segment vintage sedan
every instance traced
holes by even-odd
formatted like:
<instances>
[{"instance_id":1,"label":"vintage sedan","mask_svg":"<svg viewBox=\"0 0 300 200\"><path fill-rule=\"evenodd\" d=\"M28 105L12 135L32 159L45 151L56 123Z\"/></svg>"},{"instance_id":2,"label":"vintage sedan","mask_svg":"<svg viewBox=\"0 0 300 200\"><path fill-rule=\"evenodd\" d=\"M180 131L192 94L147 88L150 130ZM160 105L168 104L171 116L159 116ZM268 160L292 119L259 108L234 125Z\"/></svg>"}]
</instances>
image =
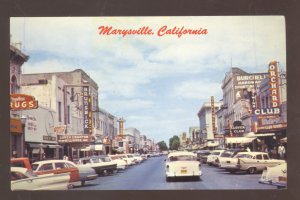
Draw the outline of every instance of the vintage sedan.
<instances>
[{"instance_id":1,"label":"vintage sedan","mask_svg":"<svg viewBox=\"0 0 300 200\"><path fill-rule=\"evenodd\" d=\"M70 189L71 185L69 183L70 175L69 173L57 174L53 174L37 175L30 170L26 168L18 167L11 167L10 178L11 176L11 189L12 191L21 190L66 190Z\"/></svg>"},{"instance_id":2,"label":"vintage sedan","mask_svg":"<svg viewBox=\"0 0 300 200\"><path fill-rule=\"evenodd\" d=\"M128 166L127 162L124 160L123 160L121 156L117 155L109 155L110 159L116 164L117 164L117 169L118 171L123 170L125 170Z\"/></svg>"},{"instance_id":3,"label":"vintage sedan","mask_svg":"<svg viewBox=\"0 0 300 200\"><path fill-rule=\"evenodd\" d=\"M169 154L165 164L166 178L167 183L169 181L173 178L182 177L193 177L198 180L200 180L200 176L202 175L201 166L201 164L197 158L197 155L191 152L181 151L177 151L179 152L174 152Z\"/></svg>"},{"instance_id":4,"label":"vintage sedan","mask_svg":"<svg viewBox=\"0 0 300 200\"><path fill-rule=\"evenodd\" d=\"M260 183L276 185L277 187L282 188L287 187L287 163L283 163L272 167L266 167L266 168L263 172L259 181Z\"/></svg>"},{"instance_id":5,"label":"vintage sedan","mask_svg":"<svg viewBox=\"0 0 300 200\"><path fill-rule=\"evenodd\" d=\"M207 161L206 161L209 166L214 165L214 166L218 164L216 162L218 158L225 150L213 150L210 155L207 156Z\"/></svg>"},{"instance_id":6,"label":"vintage sedan","mask_svg":"<svg viewBox=\"0 0 300 200\"><path fill-rule=\"evenodd\" d=\"M225 163L229 163L227 161L234 157L236 155L240 152L247 152L246 150L242 149L229 149L227 150L226 150L218 157L216 161L216 165L221 168L222 168L222 167Z\"/></svg>"},{"instance_id":7,"label":"vintage sedan","mask_svg":"<svg viewBox=\"0 0 300 200\"><path fill-rule=\"evenodd\" d=\"M110 161L112 160L106 162L104 159L109 157L98 156L95 156L91 157L85 157L74 161L78 166L85 165L90 167L94 169L98 175L103 175L110 174L114 173L117 169L117 164L116 164Z\"/></svg>"},{"instance_id":8,"label":"vintage sedan","mask_svg":"<svg viewBox=\"0 0 300 200\"><path fill-rule=\"evenodd\" d=\"M228 170L232 172L241 171L246 171L252 174L257 173L255 172L263 171L266 167L270 167L275 166L279 164L285 163L285 161L283 160L274 159L270 159L268 153L262 152L242 152L240 153L239 153L233 158L227 160L226 163L221 163L221 168L227 169Z\"/></svg>"},{"instance_id":9,"label":"vintage sedan","mask_svg":"<svg viewBox=\"0 0 300 200\"><path fill-rule=\"evenodd\" d=\"M70 173L70 178L69 182L74 186L81 185L79 170L78 168L73 162L65 160L45 160L43 161L39 161L32 164L32 168L33 172L39 175L44 174L55 174Z\"/></svg>"}]
</instances>

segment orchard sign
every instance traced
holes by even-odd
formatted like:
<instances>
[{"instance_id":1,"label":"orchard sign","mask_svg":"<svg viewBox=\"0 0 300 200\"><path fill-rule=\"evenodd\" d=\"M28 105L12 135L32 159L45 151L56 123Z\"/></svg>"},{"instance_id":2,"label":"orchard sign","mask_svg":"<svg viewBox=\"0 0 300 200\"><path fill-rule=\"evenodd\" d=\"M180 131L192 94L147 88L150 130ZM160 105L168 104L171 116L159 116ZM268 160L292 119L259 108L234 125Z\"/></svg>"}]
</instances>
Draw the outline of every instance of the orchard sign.
<instances>
[{"instance_id":1,"label":"orchard sign","mask_svg":"<svg viewBox=\"0 0 300 200\"><path fill-rule=\"evenodd\" d=\"M38 108L38 101L36 101L34 97L29 95L23 94L11 94L10 97L10 108L12 111L27 110L34 109Z\"/></svg>"}]
</instances>

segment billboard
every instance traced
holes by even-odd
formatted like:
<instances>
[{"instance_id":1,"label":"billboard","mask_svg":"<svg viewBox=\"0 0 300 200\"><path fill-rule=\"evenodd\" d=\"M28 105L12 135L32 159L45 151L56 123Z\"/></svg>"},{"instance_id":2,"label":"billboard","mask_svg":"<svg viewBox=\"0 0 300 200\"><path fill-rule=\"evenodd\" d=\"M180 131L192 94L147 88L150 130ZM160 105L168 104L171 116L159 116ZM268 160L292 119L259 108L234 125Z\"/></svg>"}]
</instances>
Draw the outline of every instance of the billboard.
<instances>
[{"instance_id":1,"label":"billboard","mask_svg":"<svg viewBox=\"0 0 300 200\"><path fill-rule=\"evenodd\" d=\"M83 126L84 134L91 134L92 132L92 120L91 103L91 99L89 93L89 86L84 86L82 87L83 93Z\"/></svg>"}]
</instances>

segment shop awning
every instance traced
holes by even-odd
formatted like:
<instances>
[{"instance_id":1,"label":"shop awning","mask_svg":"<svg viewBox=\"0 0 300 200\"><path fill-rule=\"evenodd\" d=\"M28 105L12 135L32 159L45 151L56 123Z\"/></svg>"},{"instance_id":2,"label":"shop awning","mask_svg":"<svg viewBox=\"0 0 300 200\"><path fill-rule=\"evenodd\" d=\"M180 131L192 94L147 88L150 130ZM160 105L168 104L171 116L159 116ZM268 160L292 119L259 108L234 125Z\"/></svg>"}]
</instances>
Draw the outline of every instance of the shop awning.
<instances>
[{"instance_id":1,"label":"shop awning","mask_svg":"<svg viewBox=\"0 0 300 200\"><path fill-rule=\"evenodd\" d=\"M62 146L60 145L48 145L48 148L62 148Z\"/></svg>"},{"instance_id":2,"label":"shop awning","mask_svg":"<svg viewBox=\"0 0 300 200\"><path fill-rule=\"evenodd\" d=\"M94 145L94 150L98 151L102 151L103 149L103 145L101 144L96 144L98 145Z\"/></svg>"},{"instance_id":3,"label":"shop awning","mask_svg":"<svg viewBox=\"0 0 300 200\"><path fill-rule=\"evenodd\" d=\"M38 149L36 148L32 150L32 154L40 154L44 153L44 151L41 147L41 150L40 148Z\"/></svg>"},{"instance_id":4,"label":"shop awning","mask_svg":"<svg viewBox=\"0 0 300 200\"><path fill-rule=\"evenodd\" d=\"M246 137L227 137L226 140L226 144L235 144L239 143L241 144L250 143L255 139L257 138L253 137L250 138Z\"/></svg>"},{"instance_id":5,"label":"shop awning","mask_svg":"<svg viewBox=\"0 0 300 200\"><path fill-rule=\"evenodd\" d=\"M47 148L47 145L43 144L29 143L29 147L32 148L38 148L36 149L41 148Z\"/></svg>"},{"instance_id":6,"label":"shop awning","mask_svg":"<svg viewBox=\"0 0 300 200\"><path fill-rule=\"evenodd\" d=\"M80 151L91 151L91 147L89 146L85 147L87 148L80 149Z\"/></svg>"},{"instance_id":7,"label":"shop awning","mask_svg":"<svg viewBox=\"0 0 300 200\"><path fill-rule=\"evenodd\" d=\"M274 133L261 133L257 134L259 133L250 132L250 133L245 134L245 137L249 138L254 137L264 137L273 136L276 134Z\"/></svg>"}]
</instances>

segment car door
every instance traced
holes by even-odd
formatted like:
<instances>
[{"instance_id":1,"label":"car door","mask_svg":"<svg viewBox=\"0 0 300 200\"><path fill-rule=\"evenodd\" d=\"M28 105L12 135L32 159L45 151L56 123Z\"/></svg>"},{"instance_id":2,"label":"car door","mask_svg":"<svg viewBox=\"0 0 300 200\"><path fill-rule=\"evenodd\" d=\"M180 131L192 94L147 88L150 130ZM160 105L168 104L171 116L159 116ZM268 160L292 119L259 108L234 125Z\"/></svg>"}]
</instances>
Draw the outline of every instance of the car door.
<instances>
[{"instance_id":1,"label":"car door","mask_svg":"<svg viewBox=\"0 0 300 200\"><path fill-rule=\"evenodd\" d=\"M256 167L255 165L256 169L257 170L263 170L264 168L265 162L264 164L263 155L262 154L258 154L255 156L256 162Z\"/></svg>"}]
</instances>

